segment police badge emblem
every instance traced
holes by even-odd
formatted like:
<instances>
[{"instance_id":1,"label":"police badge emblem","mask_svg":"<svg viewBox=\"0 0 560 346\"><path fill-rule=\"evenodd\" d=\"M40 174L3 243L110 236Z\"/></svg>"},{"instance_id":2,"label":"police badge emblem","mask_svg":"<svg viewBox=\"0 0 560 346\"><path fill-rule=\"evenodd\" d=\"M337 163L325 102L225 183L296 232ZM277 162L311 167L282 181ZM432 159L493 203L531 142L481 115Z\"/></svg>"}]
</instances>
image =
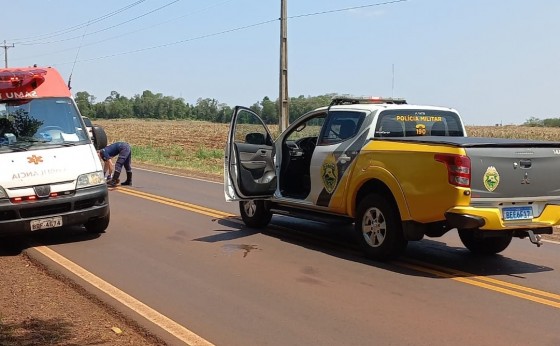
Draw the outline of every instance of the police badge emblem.
<instances>
[{"instance_id":1,"label":"police badge emblem","mask_svg":"<svg viewBox=\"0 0 560 346\"><path fill-rule=\"evenodd\" d=\"M499 184L500 180L500 176L497 170L494 166L489 166L486 171L483 177L483 183L487 190L491 192L495 190Z\"/></svg>"},{"instance_id":2,"label":"police badge emblem","mask_svg":"<svg viewBox=\"0 0 560 346\"><path fill-rule=\"evenodd\" d=\"M325 189L329 194L333 193L337 185L338 181L338 168L336 164L336 160L332 154L327 156L323 163L321 167L321 175Z\"/></svg>"}]
</instances>

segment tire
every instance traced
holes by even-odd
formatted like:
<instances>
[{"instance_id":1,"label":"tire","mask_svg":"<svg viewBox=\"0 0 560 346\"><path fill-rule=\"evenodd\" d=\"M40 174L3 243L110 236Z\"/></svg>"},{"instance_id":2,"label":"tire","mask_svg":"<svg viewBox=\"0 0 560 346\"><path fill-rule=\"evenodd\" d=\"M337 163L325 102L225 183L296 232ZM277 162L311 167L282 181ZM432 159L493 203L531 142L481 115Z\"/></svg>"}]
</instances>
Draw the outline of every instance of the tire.
<instances>
[{"instance_id":1,"label":"tire","mask_svg":"<svg viewBox=\"0 0 560 346\"><path fill-rule=\"evenodd\" d=\"M507 248L511 242L513 236L513 232L506 232L498 236L494 236L485 238L476 237L476 230L459 230L459 236L461 240L465 247L471 251L472 253L484 255L493 255L501 252Z\"/></svg>"},{"instance_id":2,"label":"tire","mask_svg":"<svg viewBox=\"0 0 560 346\"><path fill-rule=\"evenodd\" d=\"M110 211L106 216L88 221L84 226L85 226L87 232L97 234L104 233L108 227L110 222Z\"/></svg>"},{"instance_id":3,"label":"tire","mask_svg":"<svg viewBox=\"0 0 560 346\"><path fill-rule=\"evenodd\" d=\"M357 217L355 223L355 229L359 244L367 257L375 260L379 260L383 261L395 258L403 253L408 243L404 236L401 220L397 209L393 202L382 196L377 194L370 194L359 203L357 211Z\"/></svg>"},{"instance_id":4,"label":"tire","mask_svg":"<svg viewBox=\"0 0 560 346\"><path fill-rule=\"evenodd\" d=\"M262 200L252 200L248 201L240 201L239 204L240 212L242 219L246 225L252 228L263 228L267 226L271 220L272 214L269 209L266 202Z\"/></svg>"},{"instance_id":5,"label":"tire","mask_svg":"<svg viewBox=\"0 0 560 346\"><path fill-rule=\"evenodd\" d=\"M106 147L108 143L108 141L106 133L102 127L98 126L93 126L92 130L93 134L93 141L95 149L98 150L102 149Z\"/></svg>"}]
</instances>

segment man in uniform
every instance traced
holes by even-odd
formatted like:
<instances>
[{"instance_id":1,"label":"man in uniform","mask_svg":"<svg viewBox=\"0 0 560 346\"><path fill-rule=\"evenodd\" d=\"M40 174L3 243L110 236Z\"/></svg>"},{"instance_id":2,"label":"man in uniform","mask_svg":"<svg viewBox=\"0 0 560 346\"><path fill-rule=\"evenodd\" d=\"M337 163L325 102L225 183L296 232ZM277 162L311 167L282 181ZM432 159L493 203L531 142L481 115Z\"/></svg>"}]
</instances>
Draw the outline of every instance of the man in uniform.
<instances>
[{"instance_id":1,"label":"man in uniform","mask_svg":"<svg viewBox=\"0 0 560 346\"><path fill-rule=\"evenodd\" d=\"M125 142L116 142L109 145L99 151L99 156L104 162L104 172L107 170L114 172L111 179L106 183L111 187L116 187L120 182L119 178L123 165L126 171L127 179L120 185L132 185L131 151L131 148L129 144ZM118 156L114 168L111 160L114 156Z\"/></svg>"}]
</instances>

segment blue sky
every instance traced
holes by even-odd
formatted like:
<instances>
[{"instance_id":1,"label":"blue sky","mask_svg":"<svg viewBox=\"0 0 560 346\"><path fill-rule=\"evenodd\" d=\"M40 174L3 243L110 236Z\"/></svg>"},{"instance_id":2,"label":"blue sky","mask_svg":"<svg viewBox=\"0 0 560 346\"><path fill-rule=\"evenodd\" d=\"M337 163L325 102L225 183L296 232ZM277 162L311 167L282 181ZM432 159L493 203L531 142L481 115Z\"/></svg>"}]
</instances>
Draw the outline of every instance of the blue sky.
<instances>
[{"instance_id":1,"label":"blue sky","mask_svg":"<svg viewBox=\"0 0 560 346\"><path fill-rule=\"evenodd\" d=\"M560 117L560 111L556 105L560 93L560 0L412 0L388 3L372 0L288 0L288 66L289 96L313 96L331 93L376 96L405 97L410 103L446 106L459 110L467 125L520 124L530 117L545 118ZM266 96L276 100L279 88L279 30L280 0L135 0L121 1L29 0L24 2L10 1L2 5L2 25L0 40L16 46L7 50L9 66L55 66L67 79L72 71L72 92L87 91L101 101L114 90L127 97L149 90L195 103L198 98L212 98L229 105L251 105Z\"/></svg>"}]
</instances>

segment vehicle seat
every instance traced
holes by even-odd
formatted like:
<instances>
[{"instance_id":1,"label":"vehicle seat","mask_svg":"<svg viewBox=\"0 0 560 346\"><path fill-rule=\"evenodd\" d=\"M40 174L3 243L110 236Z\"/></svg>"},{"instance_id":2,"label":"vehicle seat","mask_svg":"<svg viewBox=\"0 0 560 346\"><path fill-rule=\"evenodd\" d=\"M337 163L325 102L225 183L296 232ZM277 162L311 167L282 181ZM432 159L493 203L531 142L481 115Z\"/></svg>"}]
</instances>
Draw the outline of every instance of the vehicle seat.
<instances>
[{"instance_id":1,"label":"vehicle seat","mask_svg":"<svg viewBox=\"0 0 560 346\"><path fill-rule=\"evenodd\" d=\"M407 137L417 136L416 125L418 124L414 121L408 121L404 123L405 127L405 132Z\"/></svg>"},{"instance_id":2,"label":"vehicle seat","mask_svg":"<svg viewBox=\"0 0 560 346\"><path fill-rule=\"evenodd\" d=\"M380 129L382 132L388 132L386 133L382 133L380 137L404 137L404 131L403 127L401 123L392 119L387 118L383 120L381 124Z\"/></svg>"},{"instance_id":3,"label":"vehicle seat","mask_svg":"<svg viewBox=\"0 0 560 346\"><path fill-rule=\"evenodd\" d=\"M340 128L339 135L341 140L345 140L353 136L355 131L356 124L354 121L350 120L343 120L341 121L340 122Z\"/></svg>"},{"instance_id":4,"label":"vehicle seat","mask_svg":"<svg viewBox=\"0 0 560 346\"><path fill-rule=\"evenodd\" d=\"M432 126L431 128L430 135L435 136L446 136L446 131L444 122L435 122Z\"/></svg>"}]
</instances>

